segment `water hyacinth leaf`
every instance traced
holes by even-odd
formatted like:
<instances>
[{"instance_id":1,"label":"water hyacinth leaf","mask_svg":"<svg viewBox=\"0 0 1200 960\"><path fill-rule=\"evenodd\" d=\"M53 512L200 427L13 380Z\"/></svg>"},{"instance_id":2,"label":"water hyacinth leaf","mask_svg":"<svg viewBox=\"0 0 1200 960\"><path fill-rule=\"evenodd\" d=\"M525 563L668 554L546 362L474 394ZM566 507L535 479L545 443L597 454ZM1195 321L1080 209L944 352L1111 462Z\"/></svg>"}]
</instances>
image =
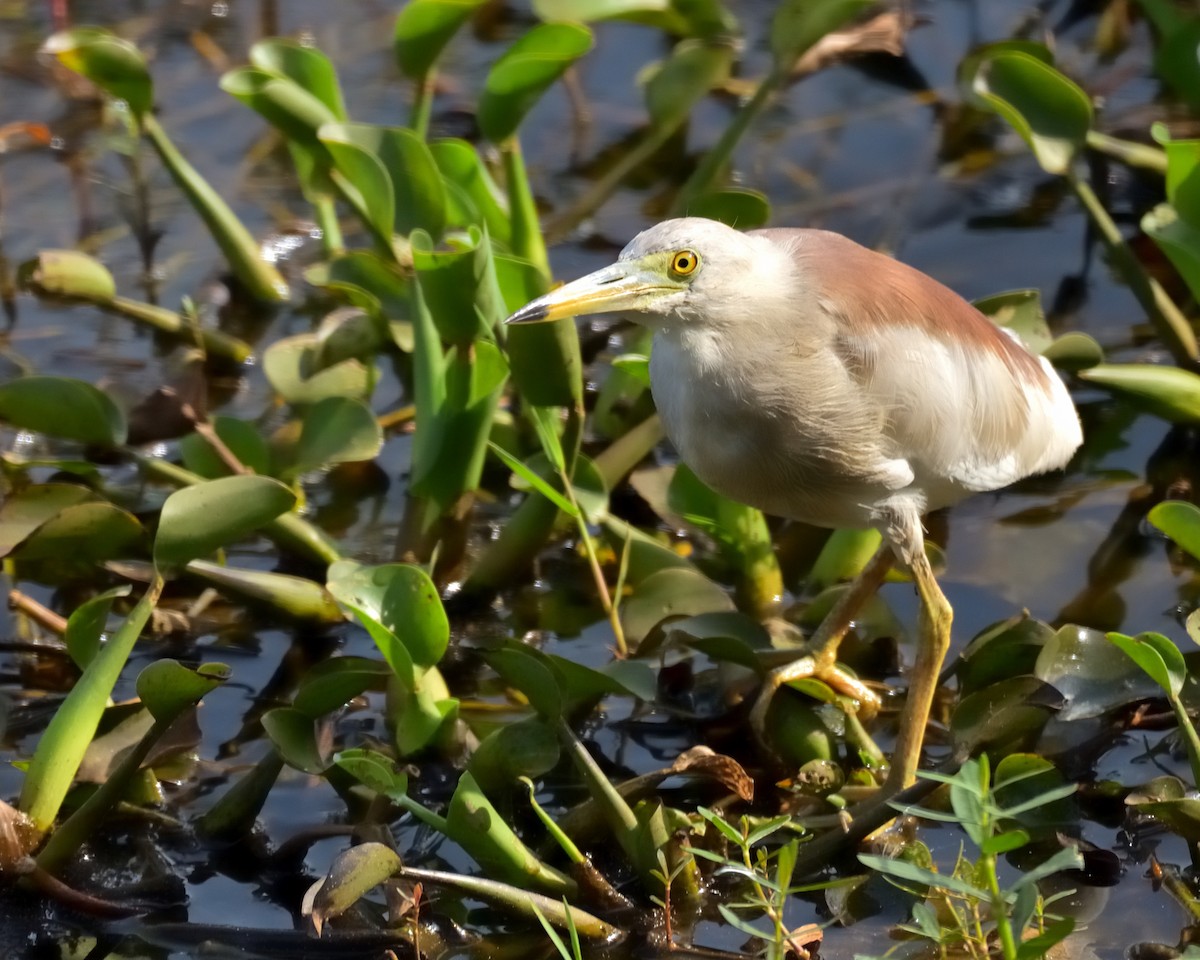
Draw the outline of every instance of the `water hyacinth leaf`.
<instances>
[{"instance_id":1,"label":"water hyacinth leaf","mask_svg":"<svg viewBox=\"0 0 1200 960\"><path fill-rule=\"evenodd\" d=\"M252 109L283 134L292 148L298 147L309 152L311 167L307 170L311 177L319 176L317 170L328 166L328 155L317 137L317 132L323 125L337 122L342 119L315 95L289 79L281 77L264 69L241 67L222 75L220 83L222 89Z\"/></svg>"},{"instance_id":2,"label":"water hyacinth leaf","mask_svg":"<svg viewBox=\"0 0 1200 960\"><path fill-rule=\"evenodd\" d=\"M394 53L401 72L411 79L420 80L429 73L450 40L472 14L486 0L410 0L401 9L396 20L393 42Z\"/></svg>"},{"instance_id":3,"label":"water hyacinth leaf","mask_svg":"<svg viewBox=\"0 0 1200 960\"><path fill-rule=\"evenodd\" d=\"M300 436L291 469L294 475L340 463L371 460L379 453L383 443L382 431L376 418L370 409L359 400L346 397L328 397L316 403L305 412Z\"/></svg>"},{"instance_id":4,"label":"water hyacinth leaf","mask_svg":"<svg viewBox=\"0 0 1200 960\"><path fill-rule=\"evenodd\" d=\"M393 564L366 566L349 561L340 561L329 568L327 587L337 600L359 616L378 625L384 633L394 638L382 652L400 678L411 689L415 682L412 671L413 666L427 669L436 666L443 657L449 642L449 623L436 587L425 570L409 564ZM404 653L393 662L396 644ZM382 635L372 631L378 643Z\"/></svg>"},{"instance_id":5,"label":"water hyacinth leaf","mask_svg":"<svg viewBox=\"0 0 1200 960\"><path fill-rule=\"evenodd\" d=\"M1194 558L1200 558L1200 508L1188 501L1170 500L1154 505L1147 515L1147 520L1154 526Z\"/></svg>"},{"instance_id":6,"label":"water hyacinth leaf","mask_svg":"<svg viewBox=\"0 0 1200 960\"><path fill-rule=\"evenodd\" d=\"M688 616L735 609L733 602L723 589L693 568L664 568L639 583L633 595L621 605L621 617L627 638L634 642L639 642L667 617Z\"/></svg>"},{"instance_id":7,"label":"water hyacinth leaf","mask_svg":"<svg viewBox=\"0 0 1200 960\"><path fill-rule=\"evenodd\" d=\"M193 560L184 567L188 574L198 577L224 593L266 606L279 615L315 624L337 624L345 619L335 600L320 584L303 577L258 570L234 568L201 560Z\"/></svg>"},{"instance_id":8,"label":"water hyacinth leaf","mask_svg":"<svg viewBox=\"0 0 1200 960\"><path fill-rule=\"evenodd\" d=\"M982 313L998 325L1013 331L1032 352L1042 354L1054 339L1046 321L1039 290L1032 288L1008 291L974 300L973 305Z\"/></svg>"},{"instance_id":9,"label":"water hyacinth leaf","mask_svg":"<svg viewBox=\"0 0 1200 960\"><path fill-rule=\"evenodd\" d=\"M426 143L410 129L358 123L339 123L322 126L318 137L329 148L337 170L358 193L360 200L348 195L386 249L390 250L392 234L407 235L417 228L439 238L445 225L445 191L440 174Z\"/></svg>"},{"instance_id":10,"label":"water hyacinth leaf","mask_svg":"<svg viewBox=\"0 0 1200 960\"><path fill-rule=\"evenodd\" d=\"M690 39L676 45L667 59L650 75L645 86L646 107L652 123L656 128L675 129L687 120L694 105L712 89L727 78L733 58L733 50L727 45L712 45Z\"/></svg>"},{"instance_id":11,"label":"water hyacinth leaf","mask_svg":"<svg viewBox=\"0 0 1200 960\"><path fill-rule=\"evenodd\" d=\"M874 0L784 0L777 9L772 23L770 42L777 72L786 73L814 45L828 34L835 32L873 4Z\"/></svg>"},{"instance_id":12,"label":"water hyacinth leaf","mask_svg":"<svg viewBox=\"0 0 1200 960\"><path fill-rule=\"evenodd\" d=\"M100 261L80 251L74 250L49 249L40 251L36 258L22 264L18 276L21 285L40 294L104 304L112 301L117 292L114 276Z\"/></svg>"},{"instance_id":13,"label":"water hyacinth leaf","mask_svg":"<svg viewBox=\"0 0 1200 960\"><path fill-rule=\"evenodd\" d=\"M37 484L9 495L0 506L0 556L8 556L15 548L40 527L68 508L81 504L97 501L99 496L86 487L67 483Z\"/></svg>"},{"instance_id":14,"label":"water hyacinth leaf","mask_svg":"<svg viewBox=\"0 0 1200 960\"><path fill-rule=\"evenodd\" d=\"M320 371L347 360L357 359L367 361L394 343L405 352L411 352L413 343L411 323L403 322L389 324L384 318L379 301L367 294L368 299L360 295L366 292L358 288L341 291L356 305L335 310L323 318L316 332L311 355L314 371Z\"/></svg>"},{"instance_id":15,"label":"water hyacinth leaf","mask_svg":"<svg viewBox=\"0 0 1200 960\"><path fill-rule=\"evenodd\" d=\"M375 659L353 656L339 656L322 661L307 670L292 701L293 708L314 719L338 709L368 690L382 690L392 673L387 664Z\"/></svg>"},{"instance_id":16,"label":"water hyacinth leaf","mask_svg":"<svg viewBox=\"0 0 1200 960\"><path fill-rule=\"evenodd\" d=\"M1077 821L1078 809L1073 797L1077 790L1077 785L1067 782L1061 771L1044 757L1028 753L1015 753L1004 757L997 763L993 779L996 799L1005 812L1005 817L1016 818L1028 830L1049 831Z\"/></svg>"},{"instance_id":17,"label":"water hyacinth leaf","mask_svg":"<svg viewBox=\"0 0 1200 960\"><path fill-rule=\"evenodd\" d=\"M519 777L539 778L557 766L561 753L558 738L548 724L539 719L526 719L497 728L485 737L469 758L468 768L485 793L500 793L511 789Z\"/></svg>"},{"instance_id":18,"label":"water hyacinth leaf","mask_svg":"<svg viewBox=\"0 0 1200 960\"><path fill-rule=\"evenodd\" d=\"M149 112L153 105L153 85L143 57L135 46L104 29L95 27L78 27L53 34L43 45L42 51L53 56L69 69L87 78L111 96L127 103L135 116L140 118Z\"/></svg>"},{"instance_id":19,"label":"water hyacinth leaf","mask_svg":"<svg viewBox=\"0 0 1200 960\"><path fill-rule=\"evenodd\" d=\"M1075 372L1104 363L1104 352L1100 344L1092 336L1076 331L1071 331L1057 338L1046 347L1042 354L1047 360L1060 369Z\"/></svg>"},{"instance_id":20,"label":"water hyacinth leaf","mask_svg":"<svg viewBox=\"0 0 1200 960\"><path fill-rule=\"evenodd\" d=\"M376 378L375 369L359 360L346 360L329 367L320 368L318 362L319 344L314 334L302 334L274 341L263 354L263 371L272 387L283 399L294 406L312 404L329 397L368 397Z\"/></svg>"},{"instance_id":21,"label":"water hyacinth leaf","mask_svg":"<svg viewBox=\"0 0 1200 960\"><path fill-rule=\"evenodd\" d=\"M331 865L313 899L310 919L319 937L326 922L349 910L361 897L396 873L403 866L400 857L385 844L374 842L366 842L353 847L339 855Z\"/></svg>"},{"instance_id":22,"label":"water hyacinth leaf","mask_svg":"<svg viewBox=\"0 0 1200 960\"><path fill-rule=\"evenodd\" d=\"M1194 109L1200 109L1200 61L1196 53L1200 46L1200 18L1191 18L1181 22L1173 29L1161 37L1154 61L1155 70L1174 93Z\"/></svg>"},{"instance_id":23,"label":"water hyacinth leaf","mask_svg":"<svg viewBox=\"0 0 1200 960\"><path fill-rule=\"evenodd\" d=\"M1111 631L1107 636L1110 642L1117 646L1145 672L1163 690L1171 697L1178 697L1187 678L1187 668L1182 654L1172 641L1158 633L1146 632L1133 637Z\"/></svg>"},{"instance_id":24,"label":"water hyacinth leaf","mask_svg":"<svg viewBox=\"0 0 1200 960\"><path fill-rule=\"evenodd\" d=\"M544 659L537 657L531 649L521 644L510 643L502 649L491 651L485 655L485 659L507 684L520 691L543 719L552 723L557 722L564 710L562 682Z\"/></svg>"},{"instance_id":25,"label":"water hyacinth leaf","mask_svg":"<svg viewBox=\"0 0 1200 960\"><path fill-rule=\"evenodd\" d=\"M182 566L191 560L205 556L251 533L292 508L296 502L296 495L284 484L269 478L246 475L211 480L176 491L163 504L154 546L154 563L159 569Z\"/></svg>"},{"instance_id":26,"label":"water hyacinth leaf","mask_svg":"<svg viewBox=\"0 0 1200 960\"><path fill-rule=\"evenodd\" d=\"M318 131L318 138L328 149L334 164L333 178L383 251L390 251L396 212L395 189L387 168L368 146L359 142L360 130L364 125L339 123L323 125Z\"/></svg>"},{"instance_id":27,"label":"water hyacinth leaf","mask_svg":"<svg viewBox=\"0 0 1200 960\"><path fill-rule=\"evenodd\" d=\"M267 711L262 717L263 727L275 748L287 764L306 773L319 776L329 767L329 760L322 750L318 740L316 720L291 707L284 707Z\"/></svg>"},{"instance_id":28,"label":"water hyacinth leaf","mask_svg":"<svg viewBox=\"0 0 1200 960\"><path fill-rule=\"evenodd\" d=\"M650 387L649 364L649 357L644 354L623 354L614 358L612 362L614 369L620 370L628 374L644 387Z\"/></svg>"},{"instance_id":29,"label":"water hyacinth leaf","mask_svg":"<svg viewBox=\"0 0 1200 960\"><path fill-rule=\"evenodd\" d=\"M215 434L241 465L258 474L270 475L272 471L270 450L258 427L248 421L224 415L219 415L211 419L210 424ZM192 432L180 440L180 451L184 466L208 480L230 475L234 472L230 464L216 452L206 437Z\"/></svg>"},{"instance_id":30,"label":"water hyacinth leaf","mask_svg":"<svg viewBox=\"0 0 1200 960\"><path fill-rule=\"evenodd\" d=\"M536 26L517 40L493 65L488 74L478 107L477 115L481 130L486 138L497 144L514 135L525 116L548 88L577 60L590 50L593 42L591 31L579 24L565 23L545 23Z\"/></svg>"},{"instance_id":31,"label":"water hyacinth leaf","mask_svg":"<svg viewBox=\"0 0 1200 960\"><path fill-rule=\"evenodd\" d=\"M1079 378L1132 400L1145 409L1171 422L1186 424L1200 421L1200 375L1181 368L1139 363L1101 364L1078 372Z\"/></svg>"},{"instance_id":32,"label":"water hyacinth leaf","mask_svg":"<svg viewBox=\"0 0 1200 960\"><path fill-rule=\"evenodd\" d=\"M967 78L973 92L985 104L1004 118L1029 145L1040 165L1049 173L1061 175L1068 172L1072 162L1082 147L1092 123L1092 106L1087 94L1048 63L1026 52L1016 51L999 51L983 56L973 77Z\"/></svg>"},{"instance_id":33,"label":"water hyacinth leaf","mask_svg":"<svg viewBox=\"0 0 1200 960\"><path fill-rule=\"evenodd\" d=\"M680 36L702 37L706 38L732 35L737 32L738 22L723 5L715 0L703 0L699 2L678 0L533 0L533 12L541 19L547 21L569 20L587 22L620 19L627 20Z\"/></svg>"},{"instance_id":34,"label":"water hyacinth leaf","mask_svg":"<svg viewBox=\"0 0 1200 960\"><path fill-rule=\"evenodd\" d=\"M765 195L760 192L746 188L728 188L717 191L708 191L688 200L686 215L716 220L741 230L749 230L765 226L771 217L770 205Z\"/></svg>"},{"instance_id":35,"label":"water hyacinth leaf","mask_svg":"<svg viewBox=\"0 0 1200 960\"><path fill-rule=\"evenodd\" d=\"M446 817L446 835L463 848L489 875L526 889L533 889L556 895L574 896L577 891L575 883L552 867L543 863L524 844L484 794L470 772L464 771L449 804Z\"/></svg>"},{"instance_id":36,"label":"water hyacinth leaf","mask_svg":"<svg viewBox=\"0 0 1200 960\"><path fill-rule=\"evenodd\" d=\"M506 315L506 307L502 297L486 232L473 227L464 241L457 241L447 249L435 249L432 237L424 231L415 232L411 238L413 263L424 300L433 317L441 338L450 345L468 343L482 336L489 336Z\"/></svg>"},{"instance_id":37,"label":"water hyacinth leaf","mask_svg":"<svg viewBox=\"0 0 1200 960\"><path fill-rule=\"evenodd\" d=\"M997 55L1008 53L1023 53L1050 66L1054 64L1053 52L1043 43L1037 41L1010 39L984 44L967 53L959 62L957 77L959 92L965 102L980 111L991 112L992 108L988 101L974 89L973 82L983 62Z\"/></svg>"},{"instance_id":38,"label":"water hyacinth leaf","mask_svg":"<svg viewBox=\"0 0 1200 960\"><path fill-rule=\"evenodd\" d=\"M1151 135L1163 149L1167 156L1166 190L1167 200L1176 210L1181 218L1193 225L1200 226L1200 139L1173 139L1166 124L1157 122L1151 125Z\"/></svg>"},{"instance_id":39,"label":"water hyacinth leaf","mask_svg":"<svg viewBox=\"0 0 1200 960\"><path fill-rule=\"evenodd\" d=\"M1099 716L1138 700L1155 696L1156 692L1151 682L1124 653L1110 642L1102 631L1067 623L1047 640L1030 672L1055 688L1066 698L1066 704L1056 718L1063 722Z\"/></svg>"},{"instance_id":40,"label":"water hyacinth leaf","mask_svg":"<svg viewBox=\"0 0 1200 960\"><path fill-rule=\"evenodd\" d=\"M1126 804L1136 812L1155 817L1174 831L1191 842L1200 841L1200 799L1189 796L1189 790L1183 782L1172 776L1157 777L1137 791L1130 793L1126 798Z\"/></svg>"},{"instance_id":41,"label":"water hyacinth leaf","mask_svg":"<svg viewBox=\"0 0 1200 960\"><path fill-rule=\"evenodd\" d=\"M113 604L116 599L129 595L131 588L127 585L110 589L86 601L74 610L68 619L64 637L68 652L76 665L82 670L88 666L99 652L101 646L100 642Z\"/></svg>"},{"instance_id":42,"label":"water hyacinth leaf","mask_svg":"<svg viewBox=\"0 0 1200 960\"><path fill-rule=\"evenodd\" d=\"M1200 297L1200 225L1183 219L1177 209L1169 204L1159 204L1143 216L1140 225L1142 230L1153 239L1182 277L1194 297Z\"/></svg>"},{"instance_id":43,"label":"water hyacinth leaf","mask_svg":"<svg viewBox=\"0 0 1200 960\"><path fill-rule=\"evenodd\" d=\"M133 515L106 501L98 500L67 507L33 531L13 550L12 555L19 560L51 560L69 558L75 561L96 562L121 556L136 547L143 537L144 531L139 521Z\"/></svg>"},{"instance_id":44,"label":"water hyacinth leaf","mask_svg":"<svg viewBox=\"0 0 1200 960\"><path fill-rule=\"evenodd\" d=\"M232 670L225 664L213 662L203 664L194 669L186 667L174 659L162 658L148 665L139 673L136 683L137 696L156 721L168 722L199 701L231 676Z\"/></svg>"},{"instance_id":45,"label":"water hyacinth leaf","mask_svg":"<svg viewBox=\"0 0 1200 960\"><path fill-rule=\"evenodd\" d=\"M470 205L474 215L471 221L454 224L462 229L479 223L486 226L488 235L496 242L507 246L511 241L511 223L507 207L507 200L492 178L477 149L466 141L458 139L442 139L430 143L430 151L445 181L458 190Z\"/></svg>"},{"instance_id":46,"label":"water hyacinth leaf","mask_svg":"<svg viewBox=\"0 0 1200 960\"><path fill-rule=\"evenodd\" d=\"M349 773L372 790L395 801L399 800L407 795L408 777L402 770L397 770L390 758L380 752L366 748L354 748L337 753L334 758L335 764Z\"/></svg>"},{"instance_id":47,"label":"water hyacinth leaf","mask_svg":"<svg viewBox=\"0 0 1200 960\"><path fill-rule=\"evenodd\" d=\"M250 48L249 59L258 69L285 77L322 103L336 120L346 120L346 111L335 68L327 56L318 50L289 39L274 37L257 42Z\"/></svg>"},{"instance_id":48,"label":"water hyacinth leaf","mask_svg":"<svg viewBox=\"0 0 1200 960\"><path fill-rule=\"evenodd\" d=\"M125 443L127 431L126 419L118 407L105 393L88 383L71 378L51 376L31 376L16 379L0 385L0 418L15 427L55 437L103 447L115 447Z\"/></svg>"},{"instance_id":49,"label":"water hyacinth leaf","mask_svg":"<svg viewBox=\"0 0 1200 960\"><path fill-rule=\"evenodd\" d=\"M985 746L1010 745L1033 737L1042 730L1052 715L1061 709L1063 698L1054 688L1032 676L1017 676L991 685L963 698L955 710L951 720L951 730L955 743L973 751Z\"/></svg>"}]
</instances>

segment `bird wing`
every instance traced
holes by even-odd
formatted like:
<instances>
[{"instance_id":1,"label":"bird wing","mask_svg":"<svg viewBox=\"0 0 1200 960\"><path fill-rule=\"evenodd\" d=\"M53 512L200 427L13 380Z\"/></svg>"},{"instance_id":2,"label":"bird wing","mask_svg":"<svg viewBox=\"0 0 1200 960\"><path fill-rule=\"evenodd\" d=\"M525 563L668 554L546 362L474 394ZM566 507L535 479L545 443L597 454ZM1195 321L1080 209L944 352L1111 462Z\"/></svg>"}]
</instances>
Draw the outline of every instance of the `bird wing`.
<instances>
[{"instance_id":1,"label":"bird wing","mask_svg":"<svg viewBox=\"0 0 1200 960\"><path fill-rule=\"evenodd\" d=\"M833 340L830 346L862 390L862 399L879 413L881 456L909 461L918 482L927 486L946 481L970 491L996 489L1027 475L1062 466L1080 441L1078 418L1062 383L1046 362L1030 353L1015 337L1000 329L960 296L919 271L834 233L812 230L759 231L790 249L804 288L832 321Z\"/></svg>"}]
</instances>

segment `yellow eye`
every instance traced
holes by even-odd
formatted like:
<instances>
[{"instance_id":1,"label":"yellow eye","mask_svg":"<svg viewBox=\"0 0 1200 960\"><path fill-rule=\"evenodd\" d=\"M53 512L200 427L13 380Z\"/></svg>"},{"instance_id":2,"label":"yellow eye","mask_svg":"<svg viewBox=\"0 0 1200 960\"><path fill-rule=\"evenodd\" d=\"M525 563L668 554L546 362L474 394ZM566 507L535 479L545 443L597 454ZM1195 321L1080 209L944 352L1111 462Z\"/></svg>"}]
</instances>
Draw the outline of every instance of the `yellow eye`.
<instances>
[{"instance_id":1,"label":"yellow eye","mask_svg":"<svg viewBox=\"0 0 1200 960\"><path fill-rule=\"evenodd\" d=\"M693 250L679 250L672 255L670 267L673 274L682 277L687 276L695 272L699 265L699 257Z\"/></svg>"}]
</instances>

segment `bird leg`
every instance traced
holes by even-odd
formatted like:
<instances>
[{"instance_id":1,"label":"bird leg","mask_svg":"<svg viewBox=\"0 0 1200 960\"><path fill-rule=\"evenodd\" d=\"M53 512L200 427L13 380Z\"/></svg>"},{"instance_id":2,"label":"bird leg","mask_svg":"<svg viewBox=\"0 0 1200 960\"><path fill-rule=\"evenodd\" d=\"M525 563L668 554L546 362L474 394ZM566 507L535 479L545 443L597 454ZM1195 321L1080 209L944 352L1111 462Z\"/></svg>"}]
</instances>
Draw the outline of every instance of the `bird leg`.
<instances>
[{"instance_id":1,"label":"bird leg","mask_svg":"<svg viewBox=\"0 0 1200 960\"><path fill-rule=\"evenodd\" d=\"M818 677L840 693L859 701L861 711L869 717L879 709L879 698L872 690L837 666L837 651L854 618L867 600L876 592L895 560L893 549L886 541L841 595L807 643L807 652L791 662L773 670L766 676L750 717L752 727L760 742L766 743L766 721L768 709L775 694L784 684L809 677Z\"/></svg>"},{"instance_id":2,"label":"bird leg","mask_svg":"<svg viewBox=\"0 0 1200 960\"><path fill-rule=\"evenodd\" d=\"M937 583L925 552L918 521L914 542L909 538L904 553L916 585L921 604L918 625L917 651L904 707L899 720L898 734L883 794L891 795L915 783L924 735L943 662L950 646L953 611Z\"/></svg>"}]
</instances>

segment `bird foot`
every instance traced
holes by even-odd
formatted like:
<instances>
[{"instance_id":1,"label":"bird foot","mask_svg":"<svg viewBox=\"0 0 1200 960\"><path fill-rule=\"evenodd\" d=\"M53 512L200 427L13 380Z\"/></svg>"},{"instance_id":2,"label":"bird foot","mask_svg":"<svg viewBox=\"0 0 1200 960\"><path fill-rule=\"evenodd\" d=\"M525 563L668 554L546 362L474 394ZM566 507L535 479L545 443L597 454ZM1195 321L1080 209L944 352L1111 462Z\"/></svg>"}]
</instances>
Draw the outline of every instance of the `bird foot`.
<instances>
[{"instance_id":1,"label":"bird foot","mask_svg":"<svg viewBox=\"0 0 1200 960\"><path fill-rule=\"evenodd\" d=\"M862 720L869 720L877 714L881 704L879 696L861 681L851 675L834 663L822 663L818 655L804 654L787 664L770 671L764 679L760 692L750 715L751 726L759 742L764 745L768 743L766 726L767 716L772 700L780 688L790 682L811 677L823 681L838 694L851 698L856 702L858 717Z\"/></svg>"}]
</instances>

